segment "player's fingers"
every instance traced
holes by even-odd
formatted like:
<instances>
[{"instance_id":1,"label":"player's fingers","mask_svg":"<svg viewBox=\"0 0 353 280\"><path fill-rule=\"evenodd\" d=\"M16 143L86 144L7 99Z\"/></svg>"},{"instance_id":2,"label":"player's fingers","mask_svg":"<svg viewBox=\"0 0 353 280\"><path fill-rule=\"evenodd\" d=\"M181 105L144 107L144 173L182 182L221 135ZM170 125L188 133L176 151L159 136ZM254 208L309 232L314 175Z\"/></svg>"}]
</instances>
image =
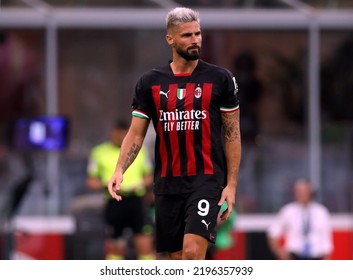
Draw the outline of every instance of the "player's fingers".
<instances>
[{"instance_id":1,"label":"player's fingers","mask_svg":"<svg viewBox=\"0 0 353 280\"><path fill-rule=\"evenodd\" d=\"M107 185L109 193L112 197L114 192L115 194L114 188L115 188L114 186L115 184L113 180L111 179L110 181L109 179L108 186Z\"/></svg>"},{"instance_id":2,"label":"player's fingers","mask_svg":"<svg viewBox=\"0 0 353 280\"><path fill-rule=\"evenodd\" d=\"M116 178L113 178L109 181L108 186L108 190L111 196L114 197L115 194L116 196L116 192L120 190L120 189L117 183L116 182Z\"/></svg>"},{"instance_id":3,"label":"player's fingers","mask_svg":"<svg viewBox=\"0 0 353 280\"><path fill-rule=\"evenodd\" d=\"M122 199L122 195L121 197L118 193L119 190L120 192L120 186L121 180L118 179L120 178L114 175L110 180L108 183L108 190L111 196L118 201L121 201Z\"/></svg>"},{"instance_id":4,"label":"player's fingers","mask_svg":"<svg viewBox=\"0 0 353 280\"><path fill-rule=\"evenodd\" d=\"M224 203L225 199L225 196L222 195L221 198L218 203L218 206L220 206Z\"/></svg>"},{"instance_id":5,"label":"player's fingers","mask_svg":"<svg viewBox=\"0 0 353 280\"><path fill-rule=\"evenodd\" d=\"M118 193L119 188L116 187L116 184L114 184L110 186L112 187L110 189L109 187L109 192L112 197L113 198L117 200L117 201L121 201L122 199L123 198L119 195L118 195L117 191Z\"/></svg>"},{"instance_id":6,"label":"player's fingers","mask_svg":"<svg viewBox=\"0 0 353 280\"><path fill-rule=\"evenodd\" d=\"M121 201L122 199L123 198L119 195L115 193L114 193L112 197L118 201Z\"/></svg>"},{"instance_id":7,"label":"player's fingers","mask_svg":"<svg viewBox=\"0 0 353 280\"><path fill-rule=\"evenodd\" d=\"M228 205L227 209L230 214L233 210L233 206L234 204L227 201Z\"/></svg>"}]
</instances>

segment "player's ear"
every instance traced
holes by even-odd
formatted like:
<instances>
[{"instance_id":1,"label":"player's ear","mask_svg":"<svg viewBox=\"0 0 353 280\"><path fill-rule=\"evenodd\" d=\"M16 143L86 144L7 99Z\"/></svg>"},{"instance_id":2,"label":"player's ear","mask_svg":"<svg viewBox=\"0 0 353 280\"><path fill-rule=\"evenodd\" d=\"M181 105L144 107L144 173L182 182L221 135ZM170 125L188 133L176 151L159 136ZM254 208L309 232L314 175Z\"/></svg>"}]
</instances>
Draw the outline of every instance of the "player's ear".
<instances>
[{"instance_id":1,"label":"player's ear","mask_svg":"<svg viewBox=\"0 0 353 280\"><path fill-rule=\"evenodd\" d=\"M174 41L173 37L169 34L166 34L166 37L165 37L168 44L168 45L173 46L174 42Z\"/></svg>"}]
</instances>

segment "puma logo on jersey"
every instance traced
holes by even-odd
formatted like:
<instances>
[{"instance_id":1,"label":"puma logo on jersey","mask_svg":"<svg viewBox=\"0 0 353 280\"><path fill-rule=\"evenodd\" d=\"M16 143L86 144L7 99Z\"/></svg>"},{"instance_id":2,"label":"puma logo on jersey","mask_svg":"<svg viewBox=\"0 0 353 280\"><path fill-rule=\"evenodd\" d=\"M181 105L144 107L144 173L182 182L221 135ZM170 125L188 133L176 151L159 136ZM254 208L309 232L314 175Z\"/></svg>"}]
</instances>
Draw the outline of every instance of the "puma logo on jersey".
<instances>
[{"instance_id":1,"label":"puma logo on jersey","mask_svg":"<svg viewBox=\"0 0 353 280\"><path fill-rule=\"evenodd\" d=\"M166 92L161 91L159 92L161 96L162 95L166 96L166 98L168 98L169 90Z\"/></svg>"},{"instance_id":2,"label":"puma logo on jersey","mask_svg":"<svg viewBox=\"0 0 353 280\"><path fill-rule=\"evenodd\" d=\"M202 220L201 223L203 223L206 227L207 231L208 229L208 228L211 222L209 223L208 223L204 220Z\"/></svg>"}]
</instances>

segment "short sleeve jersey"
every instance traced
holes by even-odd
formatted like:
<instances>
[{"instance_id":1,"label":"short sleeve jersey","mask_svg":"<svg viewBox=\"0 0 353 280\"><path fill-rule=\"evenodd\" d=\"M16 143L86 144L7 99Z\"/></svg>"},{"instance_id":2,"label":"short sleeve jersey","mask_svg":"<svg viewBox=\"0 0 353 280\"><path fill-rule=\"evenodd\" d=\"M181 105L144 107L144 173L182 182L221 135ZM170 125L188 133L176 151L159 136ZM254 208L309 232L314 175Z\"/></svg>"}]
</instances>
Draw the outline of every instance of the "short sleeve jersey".
<instances>
[{"instance_id":1,"label":"short sleeve jersey","mask_svg":"<svg viewBox=\"0 0 353 280\"><path fill-rule=\"evenodd\" d=\"M133 116L150 119L152 120L156 133L155 150L155 185L154 190L156 194L168 194L189 193L200 187L223 187L226 182L226 164L222 141L221 114L238 110L239 106L237 83L233 75L226 69L199 60L198 64L192 73L175 75L169 64L163 67L153 69L142 76L137 83L132 105L133 111Z\"/></svg>"}]
</instances>

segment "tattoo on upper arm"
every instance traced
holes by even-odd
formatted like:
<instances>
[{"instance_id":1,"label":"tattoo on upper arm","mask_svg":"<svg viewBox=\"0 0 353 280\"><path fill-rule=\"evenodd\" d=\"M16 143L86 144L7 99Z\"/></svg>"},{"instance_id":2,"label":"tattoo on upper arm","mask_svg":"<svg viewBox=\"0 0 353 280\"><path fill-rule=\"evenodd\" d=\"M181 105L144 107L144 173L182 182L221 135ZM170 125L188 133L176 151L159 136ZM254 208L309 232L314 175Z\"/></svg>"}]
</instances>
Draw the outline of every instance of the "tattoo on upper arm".
<instances>
[{"instance_id":1,"label":"tattoo on upper arm","mask_svg":"<svg viewBox=\"0 0 353 280\"><path fill-rule=\"evenodd\" d=\"M224 131L225 141L228 142L240 141L240 137L239 118L239 110L236 111L231 113L223 113L222 115L222 119Z\"/></svg>"},{"instance_id":2,"label":"tattoo on upper arm","mask_svg":"<svg viewBox=\"0 0 353 280\"><path fill-rule=\"evenodd\" d=\"M131 147L127 154L127 156L126 160L123 165L123 170L125 171L130 165L133 162L137 155L140 149L140 146L138 144L134 143Z\"/></svg>"}]
</instances>

